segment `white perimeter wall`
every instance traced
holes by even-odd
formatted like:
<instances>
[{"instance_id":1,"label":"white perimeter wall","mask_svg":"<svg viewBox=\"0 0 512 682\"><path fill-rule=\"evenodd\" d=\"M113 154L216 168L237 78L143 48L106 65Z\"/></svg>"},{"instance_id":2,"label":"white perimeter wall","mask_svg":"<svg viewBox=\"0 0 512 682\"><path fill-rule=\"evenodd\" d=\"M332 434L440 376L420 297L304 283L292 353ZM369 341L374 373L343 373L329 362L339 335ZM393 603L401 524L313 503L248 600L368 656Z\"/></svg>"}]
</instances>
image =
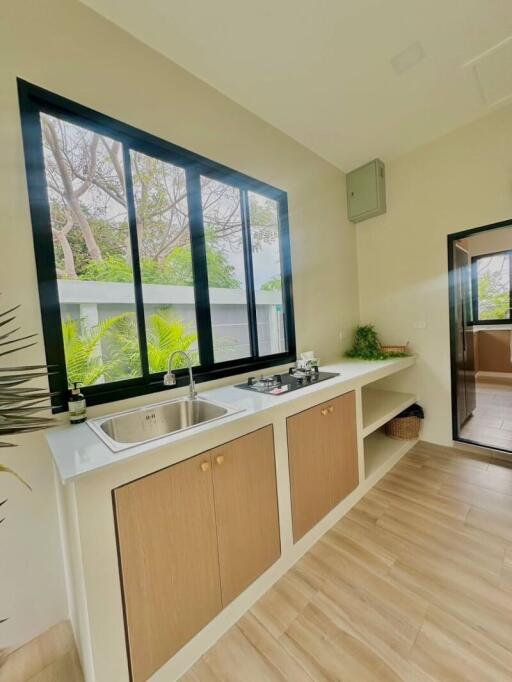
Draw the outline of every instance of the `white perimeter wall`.
<instances>
[{"instance_id":1,"label":"white perimeter wall","mask_svg":"<svg viewBox=\"0 0 512 682\"><path fill-rule=\"evenodd\" d=\"M427 415L422 438L433 442L447 444L451 442L450 370L447 256L447 234L503 220L512 217L512 108L506 108L462 128L387 165L387 214L358 225L357 234L361 320L365 323L374 322L387 342L401 342L410 340L420 359L402 382L403 388L418 389ZM425 328L417 328L417 322L426 324Z\"/></svg>"},{"instance_id":2,"label":"white perimeter wall","mask_svg":"<svg viewBox=\"0 0 512 682\"><path fill-rule=\"evenodd\" d=\"M339 331L344 331L347 340L358 318L355 228L346 219L344 174L328 163L106 21L75 0L7 0L2 3L0 27L0 204L2 247L0 254L0 306L22 303L20 321L27 333L41 330L38 295L20 129L16 84L17 76L288 191L289 201L298 350L315 349L323 362L340 357ZM20 438L17 450L0 450L0 461L17 469L33 486L32 494L4 474L0 478L0 497L7 496L6 520L0 527L0 616L9 616L8 622L0 626L0 647L21 644L67 615L51 460L43 435ZM43 361L42 346L19 357L22 362ZM105 412L130 406L133 402L102 407Z\"/></svg>"}]
</instances>

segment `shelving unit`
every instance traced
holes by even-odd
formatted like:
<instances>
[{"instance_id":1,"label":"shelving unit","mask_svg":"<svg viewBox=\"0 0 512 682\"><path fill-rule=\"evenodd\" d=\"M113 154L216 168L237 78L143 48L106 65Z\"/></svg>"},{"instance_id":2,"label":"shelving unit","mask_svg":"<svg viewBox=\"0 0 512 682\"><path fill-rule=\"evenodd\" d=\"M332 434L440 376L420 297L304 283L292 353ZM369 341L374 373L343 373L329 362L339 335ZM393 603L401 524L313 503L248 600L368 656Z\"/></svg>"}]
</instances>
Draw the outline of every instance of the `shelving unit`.
<instances>
[{"instance_id":1,"label":"shelving unit","mask_svg":"<svg viewBox=\"0 0 512 682\"><path fill-rule=\"evenodd\" d=\"M408 450L412 448L417 441L401 441L390 438L385 434L383 430L376 430L364 439L364 451L365 475L366 481L374 476L377 480L398 461Z\"/></svg>"},{"instance_id":2,"label":"shelving unit","mask_svg":"<svg viewBox=\"0 0 512 682\"><path fill-rule=\"evenodd\" d=\"M403 410L414 403L417 399L416 395L408 393L364 387L362 391L363 419L363 439L371 434L393 418Z\"/></svg>"},{"instance_id":3,"label":"shelving unit","mask_svg":"<svg viewBox=\"0 0 512 682\"><path fill-rule=\"evenodd\" d=\"M378 479L398 461L417 441L402 441L389 438L385 433L382 427L389 421L409 406L416 402L416 395L402 392L379 389L368 387L363 387L362 392L363 424L365 474L366 480L373 478Z\"/></svg>"}]
</instances>

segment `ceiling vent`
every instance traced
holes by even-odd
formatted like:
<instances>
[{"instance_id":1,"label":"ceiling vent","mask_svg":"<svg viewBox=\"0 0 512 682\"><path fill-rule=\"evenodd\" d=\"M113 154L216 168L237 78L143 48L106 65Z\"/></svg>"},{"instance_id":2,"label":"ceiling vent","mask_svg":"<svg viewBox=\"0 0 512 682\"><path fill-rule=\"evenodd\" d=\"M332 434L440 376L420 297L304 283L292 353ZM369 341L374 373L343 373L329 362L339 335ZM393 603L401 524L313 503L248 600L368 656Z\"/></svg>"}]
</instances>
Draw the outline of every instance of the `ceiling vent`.
<instances>
[{"instance_id":1,"label":"ceiling vent","mask_svg":"<svg viewBox=\"0 0 512 682\"><path fill-rule=\"evenodd\" d=\"M495 106L512 97L512 37L510 37L468 62L464 66L471 69L484 104L489 107Z\"/></svg>"}]
</instances>

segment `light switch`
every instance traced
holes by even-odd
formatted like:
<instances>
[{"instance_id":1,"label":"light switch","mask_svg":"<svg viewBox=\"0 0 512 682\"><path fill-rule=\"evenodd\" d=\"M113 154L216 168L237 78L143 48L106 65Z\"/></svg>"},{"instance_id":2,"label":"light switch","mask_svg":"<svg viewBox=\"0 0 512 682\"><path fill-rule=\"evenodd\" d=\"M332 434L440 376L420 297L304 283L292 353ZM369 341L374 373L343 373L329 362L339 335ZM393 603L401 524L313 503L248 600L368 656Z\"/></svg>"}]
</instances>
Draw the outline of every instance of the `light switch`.
<instances>
[{"instance_id":1,"label":"light switch","mask_svg":"<svg viewBox=\"0 0 512 682\"><path fill-rule=\"evenodd\" d=\"M416 329L424 329L428 326L427 325L426 321L422 320L418 321L415 321L413 324L413 328Z\"/></svg>"}]
</instances>

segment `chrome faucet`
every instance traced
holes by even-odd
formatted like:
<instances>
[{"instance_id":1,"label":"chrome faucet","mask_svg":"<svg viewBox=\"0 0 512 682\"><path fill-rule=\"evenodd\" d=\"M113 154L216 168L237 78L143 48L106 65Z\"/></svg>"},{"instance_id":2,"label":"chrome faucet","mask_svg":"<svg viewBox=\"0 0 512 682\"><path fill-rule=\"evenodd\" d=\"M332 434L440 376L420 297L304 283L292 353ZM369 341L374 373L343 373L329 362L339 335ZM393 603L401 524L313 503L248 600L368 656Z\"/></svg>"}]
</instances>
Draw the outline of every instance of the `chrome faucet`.
<instances>
[{"instance_id":1,"label":"chrome faucet","mask_svg":"<svg viewBox=\"0 0 512 682\"><path fill-rule=\"evenodd\" d=\"M192 369L191 359L189 354L182 350L176 350L169 356L168 371L164 376L163 383L167 386L172 386L176 385L176 377L172 369L173 358L177 355L183 355L187 362L189 377L189 399L193 400L197 397L197 393L195 389L195 384Z\"/></svg>"}]
</instances>

